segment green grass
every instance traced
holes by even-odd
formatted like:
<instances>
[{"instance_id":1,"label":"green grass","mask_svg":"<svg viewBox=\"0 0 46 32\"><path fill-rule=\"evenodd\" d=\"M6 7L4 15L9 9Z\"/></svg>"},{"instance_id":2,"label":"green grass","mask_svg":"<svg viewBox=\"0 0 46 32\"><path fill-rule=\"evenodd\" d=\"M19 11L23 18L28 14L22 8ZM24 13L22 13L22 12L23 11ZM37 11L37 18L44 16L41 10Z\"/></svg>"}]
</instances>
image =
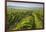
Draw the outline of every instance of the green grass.
<instances>
[{"instance_id":1,"label":"green grass","mask_svg":"<svg viewBox=\"0 0 46 32\"><path fill-rule=\"evenodd\" d=\"M31 10L32 9L25 10L27 9L20 9L8 8L7 11L7 16L8 20L7 18L8 29L11 30L24 30L28 29L26 30L30 29L28 30L35 29L42 29L43 27L43 15L44 17L43 12L43 8Z\"/></svg>"}]
</instances>

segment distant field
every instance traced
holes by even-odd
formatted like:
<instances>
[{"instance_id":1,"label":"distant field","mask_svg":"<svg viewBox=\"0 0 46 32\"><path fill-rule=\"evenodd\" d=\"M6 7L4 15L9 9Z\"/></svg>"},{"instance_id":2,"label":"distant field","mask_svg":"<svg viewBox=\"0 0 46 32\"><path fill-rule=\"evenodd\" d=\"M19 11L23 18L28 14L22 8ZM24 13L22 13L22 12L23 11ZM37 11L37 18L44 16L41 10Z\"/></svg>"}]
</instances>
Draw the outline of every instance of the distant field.
<instances>
[{"instance_id":1,"label":"distant field","mask_svg":"<svg viewBox=\"0 0 46 32\"><path fill-rule=\"evenodd\" d=\"M43 12L43 8L39 8L27 9L29 8L25 9L19 9L11 8L7 8L7 19L8 17L7 21L8 29L11 30L30 30L37 29L35 30L39 29L43 29L43 19L44 21L43 16L44 18Z\"/></svg>"}]
</instances>

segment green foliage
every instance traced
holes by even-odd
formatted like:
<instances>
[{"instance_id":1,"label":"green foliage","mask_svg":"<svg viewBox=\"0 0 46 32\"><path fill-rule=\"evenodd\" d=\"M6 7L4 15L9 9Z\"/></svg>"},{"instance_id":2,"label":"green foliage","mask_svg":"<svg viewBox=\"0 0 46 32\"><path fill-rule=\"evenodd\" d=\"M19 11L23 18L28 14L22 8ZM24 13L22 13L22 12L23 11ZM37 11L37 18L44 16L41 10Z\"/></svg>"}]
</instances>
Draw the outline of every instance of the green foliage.
<instances>
[{"instance_id":1,"label":"green foliage","mask_svg":"<svg viewBox=\"0 0 46 32\"><path fill-rule=\"evenodd\" d=\"M42 9L32 10L27 9L29 10L24 9L20 9L8 8L7 11L7 19L8 29L11 30L20 30L33 29L37 29L41 28L42 30L43 26L43 10Z\"/></svg>"}]
</instances>

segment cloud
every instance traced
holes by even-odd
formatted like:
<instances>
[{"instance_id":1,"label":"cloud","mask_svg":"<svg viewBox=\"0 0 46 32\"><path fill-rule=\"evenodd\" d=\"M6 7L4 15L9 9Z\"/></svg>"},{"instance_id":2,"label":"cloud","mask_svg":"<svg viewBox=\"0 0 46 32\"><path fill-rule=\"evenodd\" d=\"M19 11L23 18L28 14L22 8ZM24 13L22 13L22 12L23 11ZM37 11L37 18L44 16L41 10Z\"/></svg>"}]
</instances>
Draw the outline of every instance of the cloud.
<instances>
[{"instance_id":1,"label":"cloud","mask_svg":"<svg viewBox=\"0 0 46 32\"><path fill-rule=\"evenodd\" d=\"M39 4L33 3L24 3L12 2L7 2L7 6L18 6L29 7L43 7L43 4Z\"/></svg>"}]
</instances>

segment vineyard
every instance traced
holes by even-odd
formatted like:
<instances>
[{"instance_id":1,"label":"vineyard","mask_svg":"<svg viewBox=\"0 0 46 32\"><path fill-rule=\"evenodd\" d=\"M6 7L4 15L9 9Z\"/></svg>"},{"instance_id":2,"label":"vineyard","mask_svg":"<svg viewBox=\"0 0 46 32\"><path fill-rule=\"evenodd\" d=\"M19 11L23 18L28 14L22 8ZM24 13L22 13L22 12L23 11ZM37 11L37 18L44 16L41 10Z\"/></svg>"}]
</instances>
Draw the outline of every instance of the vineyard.
<instances>
[{"instance_id":1,"label":"vineyard","mask_svg":"<svg viewBox=\"0 0 46 32\"><path fill-rule=\"evenodd\" d=\"M32 9L17 9L11 8L7 8L7 20L8 30L16 30L14 31L21 30L28 30L39 29L43 29L43 19L44 21L43 16L44 18L43 12L43 8L36 9L30 10Z\"/></svg>"}]
</instances>

